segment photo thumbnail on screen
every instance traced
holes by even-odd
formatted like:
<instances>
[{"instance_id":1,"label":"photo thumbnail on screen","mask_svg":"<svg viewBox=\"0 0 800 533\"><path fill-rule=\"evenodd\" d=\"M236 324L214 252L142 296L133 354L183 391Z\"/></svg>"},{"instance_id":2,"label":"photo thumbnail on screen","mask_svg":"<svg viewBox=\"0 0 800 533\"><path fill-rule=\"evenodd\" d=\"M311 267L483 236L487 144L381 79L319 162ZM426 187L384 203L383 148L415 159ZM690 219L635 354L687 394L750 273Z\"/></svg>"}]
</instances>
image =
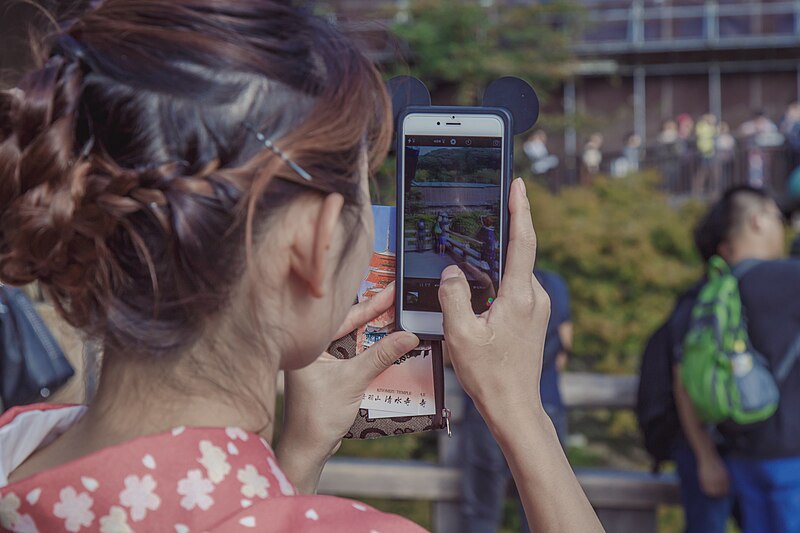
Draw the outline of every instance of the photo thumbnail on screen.
<instances>
[{"instance_id":1,"label":"photo thumbnail on screen","mask_svg":"<svg viewBox=\"0 0 800 533\"><path fill-rule=\"evenodd\" d=\"M501 185L502 139L498 137L406 135L404 153L404 265L403 310L441 312L438 296L441 272L449 265L459 265L471 285L473 310L479 314L489 308L495 297L500 278L501 216L502 190Z\"/></svg>"}]
</instances>

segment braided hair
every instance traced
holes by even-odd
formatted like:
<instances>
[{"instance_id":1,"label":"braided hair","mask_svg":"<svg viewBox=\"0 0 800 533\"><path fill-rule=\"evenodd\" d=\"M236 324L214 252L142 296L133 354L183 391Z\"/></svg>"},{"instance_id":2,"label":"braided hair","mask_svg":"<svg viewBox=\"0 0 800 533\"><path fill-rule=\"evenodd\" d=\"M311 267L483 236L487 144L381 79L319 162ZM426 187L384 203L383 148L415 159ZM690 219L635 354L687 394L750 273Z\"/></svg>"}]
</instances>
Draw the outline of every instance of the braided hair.
<instances>
[{"instance_id":1,"label":"braided hair","mask_svg":"<svg viewBox=\"0 0 800 533\"><path fill-rule=\"evenodd\" d=\"M45 39L38 68L28 73L13 90L0 92L0 281L18 285L38 280L62 314L73 325L119 350L135 345L139 354L178 351L198 337L206 320L225 306L235 279L242 273L249 242L281 207L309 189L283 159L260 143L244 124L253 124L295 162L315 177L311 185L321 192L340 192L353 213L364 200L358 177L365 146L373 169L384 159L391 135L389 103L379 74L362 52L327 23L278 0L104 0Z\"/></svg>"}]
</instances>

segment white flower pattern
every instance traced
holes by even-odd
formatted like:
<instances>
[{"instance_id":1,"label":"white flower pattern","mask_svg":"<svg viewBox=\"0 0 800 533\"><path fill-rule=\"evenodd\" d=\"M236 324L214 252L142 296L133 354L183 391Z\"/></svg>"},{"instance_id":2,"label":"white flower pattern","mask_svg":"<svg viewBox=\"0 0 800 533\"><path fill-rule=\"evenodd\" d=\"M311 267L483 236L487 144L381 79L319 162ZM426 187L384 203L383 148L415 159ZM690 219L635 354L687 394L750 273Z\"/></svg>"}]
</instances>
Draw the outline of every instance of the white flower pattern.
<instances>
[{"instance_id":1,"label":"white flower pattern","mask_svg":"<svg viewBox=\"0 0 800 533\"><path fill-rule=\"evenodd\" d=\"M120 503L124 506L130 508L130 513L131 519L135 522L143 520L146 516L148 510L154 511L159 508L161 501L160 497L154 493L157 484L151 475L147 474L141 478L131 475L125 478L124 483L126 488L120 493Z\"/></svg>"},{"instance_id":2,"label":"white flower pattern","mask_svg":"<svg viewBox=\"0 0 800 533\"><path fill-rule=\"evenodd\" d=\"M110 507L108 515L100 518L100 533L135 533L129 525L127 521L127 515L124 508L115 505Z\"/></svg>"},{"instance_id":3,"label":"white flower pattern","mask_svg":"<svg viewBox=\"0 0 800 533\"><path fill-rule=\"evenodd\" d=\"M0 526L7 529L12 529L19 519L20 517L18 511L21 503L19 497L12 492L0 497Z\"/></svg>"},{"instance_id":4,"label":"white flower pattern","mask_svg":"<svg viewBox=\"0 0 800 533\"><path fill-rule=\"evenodd\" d=\"M42 492L42 488L35 488L29 492L26 496L26 501L31 505L36 505L40 497Z\"/></svg>"},{"instance_id":5,"label":"white flower pattern","mask_svg":"<svg viewBox=\"0 0 800 533\"><path fill-rule=\"evenodd\" d=\"M90 510L93 504L93 500L87 492L78 493L73 486L64 487L60 492L60 501L54 505L53 513L57 517L65 520L65 530L72 532L77 532L83 527L90 527L96 515Z\"/></svg>"},{"instance_id":6,"label":"white flower pattern","mask_svg":"<svg viewBox=\"0 0 800 533\"><path fill-rule=\"evenodd\" d=\"M194 469L187 472L187 477L178 481L178 493L183 496L179 504L188 511L198 507L203 510L206 510L212 506L214 501L210 495L214 489L214 484L209 480L204 478L200 469Z\"/></svg>"},{"instance_id":7,"label":"white flower pattern","mask_svg":"<svg viewBox=\"0 0 800 533\"><path fill-rule=\"evenodd\" d=\"M205 467L209 478L213 483L218 484L227 476L231 469L230 465L227 461L227 456L224 451L207 440L202 440L199 445L202 457L197 461Z\"/></svg>"},{"instance_id":8,"label":"white flower pattern","mask_svg":"<svg viewBox=\"0 0 800 533\"><path fill-rule=\"evenodd\" d=\"M26 514L20 516L18 520L12 529L13 533L40 533L31 515Z\"/></svg>"},{"instance_id":9,"label":"white flower pattern","mask_svg":"<svg viewBox=\"0 0 800 533\"><path fill-rule=\"evenodd\" d=\"M225 430L227 436L232 440L237 440L247 441L249 437L245 431L238 427L227 427Z\"/></svg>"},{"instance_id":10,"label":"white flower pattern","mask_svg":"<svg viewBox=\"0 0 800 533\"><path fill-rule=\"evenodd\" d=\"M241 492L245 497L250 498L257 496L261 498L267 498L268 494L269 480L265 477L260 475L257 469L252 464L248 464L242 469L238 470L237 475L237 479L242 483Z\"/></svg>"},{"instance_id":11,"label":"white flower pattern","mask_svg":"<svg viewBox=\"0 0 800 533\"><path fill-rule=\"evenodd\" d=\"M23 480L0 490L0 530L17 533L47 533L55 530L76 533L132 533L136 531L174 531L178 533L199 533L230 511L230 529L255 531L268 527L275 507L262 505L270 498L296 495L297 491L280 467L269 443L236 427L214 429L180 427L173 432L180 438L173 438L170 431L83 458L51 475L45 475L31 481ZM286 509L299 519L325 528L331 526L357 523L365 532L380 526L381 522L371 523L378 513L365 513L369 508L358 502L338 502L300 498L283 498Z\"/></svg>"}]
</instances>

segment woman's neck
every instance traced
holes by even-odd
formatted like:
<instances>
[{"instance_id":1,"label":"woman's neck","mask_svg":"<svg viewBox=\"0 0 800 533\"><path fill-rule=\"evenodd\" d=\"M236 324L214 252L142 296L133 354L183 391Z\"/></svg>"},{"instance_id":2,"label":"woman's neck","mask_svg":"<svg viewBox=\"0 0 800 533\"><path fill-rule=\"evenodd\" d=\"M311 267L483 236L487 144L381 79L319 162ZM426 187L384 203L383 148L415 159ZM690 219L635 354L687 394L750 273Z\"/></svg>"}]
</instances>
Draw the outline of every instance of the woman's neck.
<instances>
[{"instance_id":1,"label":"woman's neck","mask_svg":"<svg viewBox=\"0 0 800 533\"><path fill-rule=\"evenodd\" d=\"M181 357L172 362L133 357L127 358L114 353L104 356L103 370L97 392L83 417L65 433L51 444L33 454L10 477L10 481L17 481L41 471L52 468L108 447L124 443L142 436L165 432L179 426L200 427L237 427L256 433L271 443L275 408L277 365L260 364L260 371L249 365L246 379L231 371L219 374L213 372L214 363L208 360L201 366L191 357ZM258 361L265 364L269 359L263 358Z\"/></svg>"},{"instance_id":2,"label":"woman's neck","mask_svg":"<svg viewBox=\"0 0 800 533\"><path fill-rule=\"evenodd\" d=\"M111 354L105 359L97 393L83 419L89 427L101 428L106 433L129 438L166 431L178 426L211 427L237 427L260 434L270 441L274 419L277 366L268 364L268 358L259 358L255 361L247 361L245 355L241 353L236 357L207 356L195 357L190 354L176 358L172 361L156 361L135 357L129 359Z\"/></svg>"}]
</instances>

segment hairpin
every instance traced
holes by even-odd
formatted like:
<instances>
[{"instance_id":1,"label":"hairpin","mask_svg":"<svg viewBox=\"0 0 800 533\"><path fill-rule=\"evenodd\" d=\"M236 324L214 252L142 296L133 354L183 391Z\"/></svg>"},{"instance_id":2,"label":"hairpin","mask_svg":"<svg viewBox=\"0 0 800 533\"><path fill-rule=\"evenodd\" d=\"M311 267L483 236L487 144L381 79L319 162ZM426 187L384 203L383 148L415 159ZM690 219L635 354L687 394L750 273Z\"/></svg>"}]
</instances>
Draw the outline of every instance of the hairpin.
<instances>
[{"instance_id":1,"label":"hairpin","mask_svg":"<svg viewBox=\"0 0 800 533\"><path fill-rule=\"evenodd\" d=\"M306 181L313 181L312 176L303 168L292 160L269 139L267 139L265 135L254 128L247 123L246 127L255 133L257 140L283 160L289 167Z\"/></svg>"}]
</instances>

